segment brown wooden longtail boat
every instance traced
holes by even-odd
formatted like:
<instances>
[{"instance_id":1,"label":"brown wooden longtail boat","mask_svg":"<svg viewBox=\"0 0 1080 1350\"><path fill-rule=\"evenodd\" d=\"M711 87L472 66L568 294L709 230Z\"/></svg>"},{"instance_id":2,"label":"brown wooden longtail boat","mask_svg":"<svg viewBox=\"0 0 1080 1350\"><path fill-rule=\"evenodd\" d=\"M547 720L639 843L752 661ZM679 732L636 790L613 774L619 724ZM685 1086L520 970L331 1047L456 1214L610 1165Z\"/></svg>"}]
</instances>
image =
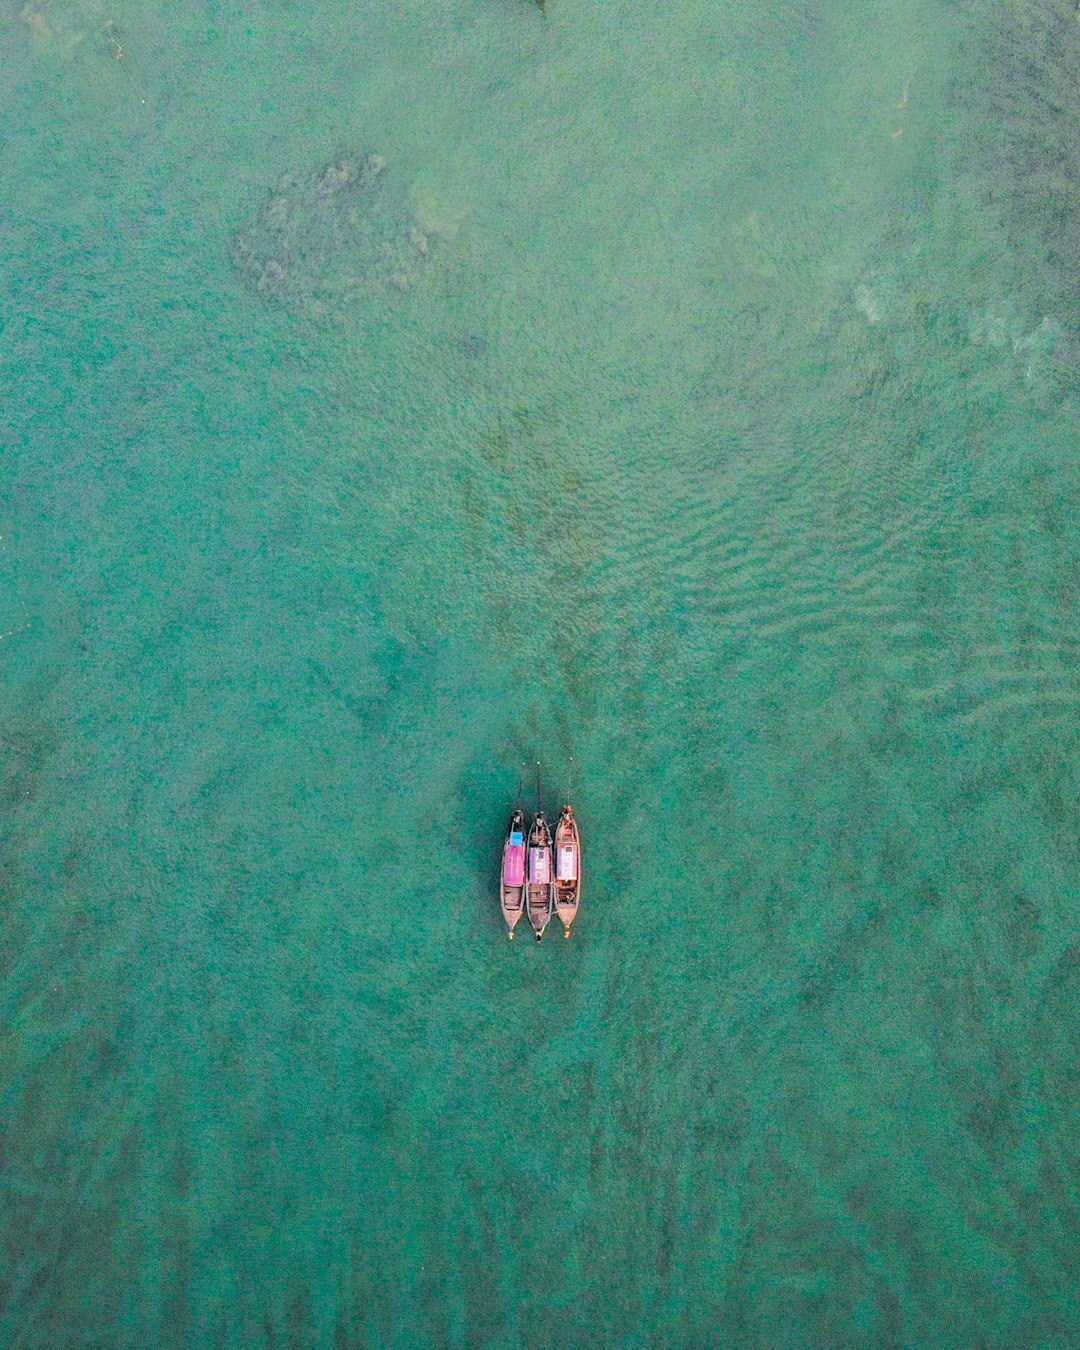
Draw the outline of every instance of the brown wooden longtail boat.
<instances>
[{"instance_id":1,"label":"brown wooden longtail boat","mask_svg":"<svg viewBox=\"0 0 1080 1350\"><path fill-rule=\"evenodd\" d=\"M526 887L526 904L529 920L539 943L553 913L554 885L552 878L552 837L545 814L538 809L529 835L528 854L528 873Z\"/></svg>"},{"instance_id":2,"label":"brown wooden longtail boat","mask_svg":"<svg viewBox=\"0 0 1080 1350\"><path fill-rule=\"evenodd\" d=\"M555 832L555 869L554 898L555 910L564 927L564 936L569 939L571 926L578 912L581 886L581 848L578 828L571 804L567 803L563 808Z\"/></svg>"},{"instance_id":3,"label":"brown wooden longtail boat","mask_svg":"<svg viewBox=\"0 0 1080 1350\"><path fill-rule=\"evenodd\" d=\"M525 828L524 813L521 808L515 806L509 821L503 851L500 884L500 900L502 913L507 926L509 939L514 939L514 929L524 910L525 896L525 874L526 850L524 834Z\"/></svg>"}]
</instances>

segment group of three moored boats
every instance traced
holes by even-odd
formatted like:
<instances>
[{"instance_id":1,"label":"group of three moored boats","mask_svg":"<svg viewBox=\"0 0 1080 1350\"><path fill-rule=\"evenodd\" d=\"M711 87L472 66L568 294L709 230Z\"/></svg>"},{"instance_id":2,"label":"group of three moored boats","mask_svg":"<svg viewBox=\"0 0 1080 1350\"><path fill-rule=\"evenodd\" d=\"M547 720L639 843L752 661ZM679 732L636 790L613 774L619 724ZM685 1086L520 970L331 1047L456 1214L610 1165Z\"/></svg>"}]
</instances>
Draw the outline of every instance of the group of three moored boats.
<instances>
[{"instance_id":1,"label":"group of three moored boats","mask_svg":"<svg viewBox=\"0 0 1080 1350\"><path fill-rule=\"evenodd\" d=\"M525 914L539 943L553 915L557 915L564 927L564 935L567 939L579 908L581 881L581 846L577 822L569 799L563 807L553 835L540 803L539 776L538 772L536 810L526 836L526 814L520 804L520 790L509 820L503 851L500 885L500 904L510 940L519 921Z\"/></svg>"}]
</instances>

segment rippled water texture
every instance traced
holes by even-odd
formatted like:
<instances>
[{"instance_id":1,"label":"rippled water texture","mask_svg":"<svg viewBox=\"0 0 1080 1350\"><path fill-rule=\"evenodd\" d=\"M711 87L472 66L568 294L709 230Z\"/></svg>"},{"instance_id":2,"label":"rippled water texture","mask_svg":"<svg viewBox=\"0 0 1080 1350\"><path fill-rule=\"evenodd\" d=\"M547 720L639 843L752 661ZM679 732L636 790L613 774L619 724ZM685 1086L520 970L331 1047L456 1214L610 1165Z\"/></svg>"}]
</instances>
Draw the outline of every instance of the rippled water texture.
<instances>
[{"instance_id":1,"label":"rippled water texture","mask_svg":"<svg viewBox=\"0 0 1080 1350\"><path fill-rule=\"evenodd\" d=\"M1079 1345L1080 975L1078 872L1080 26L1064 2L620 1L446 0L176 7L131 0L0 0L0 324L0 1344L17 1348L106 1347L1062 1347ZM542 759L551 810L573 753L586 854L585 901L571 941L505 942L494 892L501 832L522 760Z\"/></svg>"}]
</instances>

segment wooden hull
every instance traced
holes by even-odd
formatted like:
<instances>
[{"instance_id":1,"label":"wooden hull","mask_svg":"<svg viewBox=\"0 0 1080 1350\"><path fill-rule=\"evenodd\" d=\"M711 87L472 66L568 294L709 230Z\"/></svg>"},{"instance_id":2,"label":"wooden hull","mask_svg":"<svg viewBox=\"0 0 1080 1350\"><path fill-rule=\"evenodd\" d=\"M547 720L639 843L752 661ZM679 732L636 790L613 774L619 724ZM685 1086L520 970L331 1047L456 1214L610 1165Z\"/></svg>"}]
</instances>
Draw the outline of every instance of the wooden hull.
<instances>
[{"instance_id":1,"label":"wooden hull","mask_svg":"<svg viewBox=\"0 0 1080 1350\"><path fill-rule=\"evenodd\" d=\"M555 832L555 866L554 902L555 910L564 927L564 936L569 938L571 926L578 913L581 891L581 854L580 839L576 821L571 808L567 806L562 813ZM568 850L572 859L572 868L561 865L568 859ZM572 879L563 877L563 872L573 871Z\"/></svg>"},{"instance_id":2,"label":"wooden hull","mask_svg":"<svg viewBox=\"0 0 1080 1350\"><path fill-rule=\"evenodd\" d=\"M525 890L527 915L537 940L541 939L552 915L554 900L554 890L550 830L542 813L538 813L530 832L528 869Z\"/></svg>"},{"instance_id":3,"label":"wooden hull","mask_svg":"<svg viewBox=\"0 0 1080 1350\"><path fill-rule=\"evenodd\" d=\"M552 916L553 900L553 888L549 885L544 886L530 885L527 889L527 907L529 920L537 939L541 939Z\"/></svg>"},{"instance_id":4,"label":"wooden hull","mask_svg":"<svg viewBox=\"0 0 1080 1350\"><path fill-rule=\"evenodd\" d=\"M522 811L515 810L510 820L504 844L500 874L500 903L502 914L508 930L508 936L512 941L515 927L524 912L525 904L525 878L523 866L524 849L522 845L524 822Z\"/></svg>"},{"instance_id":5,"label":"wooden hull","mask_svg":"<svg viewBox=\"0 0 1080 1350\"><path fill-rule=\"evenodd\" d=\"M501 891L501 908L503 917L507 927L509 937L513 938L514 930L524 911L524 887L512 887L502 886Z\"/></svg>"},{"instance_id":6,"label":"wooden hull","mask_svg":"<svg viewBox=\"0 0 1080 1350\"><path fill-rule=\"evenodd\" d=\"M557 898L555 902L555 911L564 928L564 937L570 937L570 928L577 915L579 904L577 897L572 900L561 900Z\"/></svg>"}]
</instances>

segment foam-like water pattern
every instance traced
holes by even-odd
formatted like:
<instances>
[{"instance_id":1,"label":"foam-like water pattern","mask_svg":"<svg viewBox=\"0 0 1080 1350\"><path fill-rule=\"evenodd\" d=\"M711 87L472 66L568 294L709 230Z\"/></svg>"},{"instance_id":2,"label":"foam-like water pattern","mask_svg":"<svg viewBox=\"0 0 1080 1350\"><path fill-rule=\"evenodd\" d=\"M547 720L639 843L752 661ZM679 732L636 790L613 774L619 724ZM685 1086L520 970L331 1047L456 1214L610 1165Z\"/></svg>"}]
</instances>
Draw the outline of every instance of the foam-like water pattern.
<instances>
[{"instance_id":1,"label":"foam-like water pattern","mask_svg":"<svg viewBox=\"0 0 1080 1350\"><path fill-rule=\"evenodd\" d=\"M0 1344L15 1347L701 1347L1067 1346L1080 1343L1074 1283L1080 846L1076 227L1079 28L1067 5L722 1L475 0L186 8L129 0L0 0L4 250L0 250L0 1090L3 1102ZM585 897L571 937L508 943L497 899L501 846L522 763L543 762L543 810L555 821L571 754Z\"/></svg>"}]
</instances>

